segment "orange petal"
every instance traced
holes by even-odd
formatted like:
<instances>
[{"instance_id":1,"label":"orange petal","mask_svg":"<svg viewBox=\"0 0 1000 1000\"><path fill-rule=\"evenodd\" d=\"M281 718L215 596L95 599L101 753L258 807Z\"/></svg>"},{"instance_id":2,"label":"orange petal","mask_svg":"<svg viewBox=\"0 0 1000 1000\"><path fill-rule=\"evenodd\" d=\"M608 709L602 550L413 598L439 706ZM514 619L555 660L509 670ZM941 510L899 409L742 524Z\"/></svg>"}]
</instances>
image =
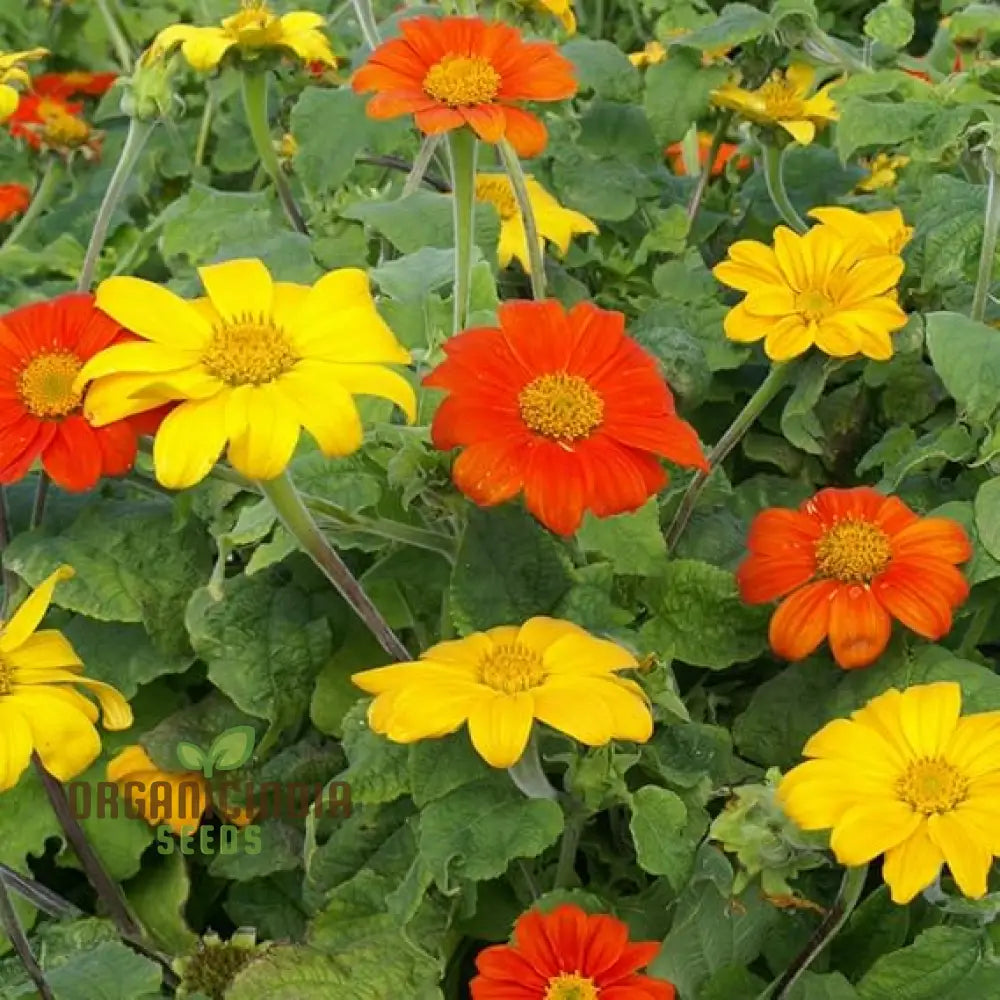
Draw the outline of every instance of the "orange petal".
<instances>
[{"instance_id":1,"label":"orange petal","mask_svg":"<svg viewBox=\"0 0 1000 1000\"><path fill-rule=\"evenodd\" d=\"M886 610L903 624L921 636L933 640L938 640L950 631L952 624L952 608L968 595L968 585L957 569L947 564L921 559L919 566L910 562L893 564L873 581L872 588L878 600Z\"/></svg>"},{"instance_id":2,"label":"orange petal","mask_svg":"<svg viewBox=\"0 0 1000 1000\"><path fill-rule=\"evenodd\" d=\"M829 625L830 645L836 662L845 670L868 666L882 654L891 636L891 618L868 587L860 585L840 585L831 601Z\"/></svg>"},{"instance_id":3,"label":"orange petal","mask_svg":"<svg viewBox=\"0 0 1000 1000\"><path fill-rule=\"evenodd\" d=\"M825 580L807 585L787 598L776 611L770 622L769 637L772 648L777 655L789 660L798 660L810 655L825 638L829 629L831 601L841 585L835 581Z\"/></svg>"},{"instance_id":4,"label":"orange petal","mask_svg":"<svg viewBox=\"0 0 1000 1000\"><path fill-rule=\"evenodd\" d=\"M544 124L534 115L515 107L504 107L506 121L505 136L520 156L527 158L536 156L544 150L547 142L547 130Z\"/></svg>"},{"instance_id":5,"label":"orange petal","mask_svg":"<svg viewBox=\"0 0 1000 1000\"><path fill-rule=\"evenodd\" d=\"M950 563L963 563L972 557L972 545L962 525L955 521L945 518L921 518L910 524L892 538L892 550L895 558L903 559L912 556L924 557L944 560Z\"/></svg>"},{"instance_id":6,"label":"orange petal","mask_svg":"<svg viewBox=\"0 0 1000 1000\"><path fill-rule=\"evenodd\" d=\"M742 600L749 604L767 603L787 594L808 582L815 573L815 561L811 553L803 553L775 556L751 555L737 568L736 577Z\"/></svg>"},{"instance_id":7,"label":"orange petal","mask_svg":"<svg viewBox=\"0 0 1000 1000\"><path fill-rule=\"evenodd\" d=\"M483 105L462 108L461 113L465 121L482 141L494 144L504 137L506 125L506 119L505 110L497 105Z\"/></svg>"},{"instance_id":8,"label":"orange petal","mask_svg":"<svg viewBox=\"0 0 1000 1000\"><path fill-rule=\"evenodd\" d=\"M802 512L772 507L763 511L754 518L748 534L747 547L753 553L776 556L787 556L808 553L813 556L815 544L822 534L822 528L815 520Z\"/></svg>"}]
</instances>

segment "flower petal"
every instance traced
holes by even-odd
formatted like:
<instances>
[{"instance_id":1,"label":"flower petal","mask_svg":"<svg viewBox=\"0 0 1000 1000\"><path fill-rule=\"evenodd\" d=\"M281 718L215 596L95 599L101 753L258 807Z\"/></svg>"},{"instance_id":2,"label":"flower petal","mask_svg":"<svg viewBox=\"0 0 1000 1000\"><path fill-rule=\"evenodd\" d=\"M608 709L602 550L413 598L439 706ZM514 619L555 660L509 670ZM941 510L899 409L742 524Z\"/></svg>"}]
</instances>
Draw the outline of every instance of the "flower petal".
<instances>
[{"instance_id":1,"label":"flower petal","mask_svg":"<svg viewBox=\"0 0 1000 1000\"><path fill-rule=\"evenodd\" d=\"M205 318L183 299L156 283L132 277L118 276L103 281L97 289L95 305L128 330L164 346L182 350L200 351L206 347L212 337L212 328Z\"/></svg>"},{"instance_id":2,"label":"flower petal","mask_svg":"<svg viewBox=\"0 0 1000 1000\"><path fill-rule=\"evenodd\" d=\"M869 666L884 652L891 634L891 618L867 586L856 585L843 585L838 588L830 604L829 634L831 651L838 665L846 669Z\"/></svg>"},{"instance_id":3,"label":"flower petal","mask_svg":"<svg viewBox=\"0 0 1000 1000\"><path fill-rule=\"evenodd\" d=\"M898 905L906 905L919 893L933 883L940 871L944 859L942 853L929 837L926 824L921 824L909 838L886 852L882 870L883 879L890 888L891 900Z\"/></svg>"},{"instance_id":4,"label":"flower petal","mask_svg":"<svg viewBox=\"0 0 1000 1000\"><path fill-rule=\"evenodd\" d=\"M0 630L0 654L7 654L23 646L42 621L52 600L53 594L58 583L71 579L76 573L69 565L62 565L39 584L17 609L9 621Z\"/></svg>"},{"instance_id":5,"label":"flower petal","mask_svg":"<svg viewBox=\"0 0 1000 1000\"><path fill-rule=\"evenodd\" d=\"M267 322L271 317L274 298L273 280L266 266L258 259L238 259L199 268L198 274L212 304L225 323L236 324L243 322Z\"/></svg>"},{"instance_id":6,"label":"flower petal","mask_svg":"<svg viewBox=\"0 0 1000 1000\"><path fill-rule=\"evenodd\" d=\"M532 696L524 692L512 696L498 692L491 697L484 697L471 708L468 719L470 736L476 750L492 767L509 768L519 761L525 751L533 723Z\"/></svg>"},{"instance_id":7,"label":"flower petal","mask_svg":"<svg viewBox=\"0 0 1000 1000\"><path fill-rule=\"evenodd\" d=\"M827 580L810 584L797 591L783 601L771 619L769 629L769 637L772 648L778 656L793 661L805 658L815 650L827 635L830 621L830 604L840 585L834 581Z\"/></svg>"},{"instance_id":8,"label":"flower petal","mask_svg":"<svg viewBox=\"0 0 1000 1000\"><path fill-rule=\"evenodd\" d=\"M227 440L227 393L220 393L207 399L183 402L168 414L156 433L153 456L156 475L161 484L172 489L185 489L203 480L218 460Z\"/></svg>"},{"instance_id":9,"label":"flower petal","mask_svg":"<svg viewBox=\"0 0 1000 1000\"><path fill-rule=\"evenodd\" d=\"M29 765L33 746L31 729L25 716L9 698L0 698L0 793L13 788Z\"/></svg>"},{"instance_id":10,"label":"flower petal","mask_svg":"<svg viewBox=\"0 0 1000 1000\"><path fill-rule=\"evenodd\" d=\"M840 863L847 866L855 866L864 864L888 850L899 845L909 838L925 820L908 805L897 800L875 800L856 805L847 811L839 820L832 832L830 846Z\"/></svg>"},{"instance_id":11,"label":"flower petal","mask_svg":"<svg viewBox=\"0 0 1000 1000\"><path fill-rule=\"evenodd\" d=\"M939 848L957 884L965 896L976 900L987 893L987 879L992 863L992 855L988 844L984 844L973 826L963 823L957 811L931 815L927 821L927 829L930 840Z\"/></svg>"}]
</instances>

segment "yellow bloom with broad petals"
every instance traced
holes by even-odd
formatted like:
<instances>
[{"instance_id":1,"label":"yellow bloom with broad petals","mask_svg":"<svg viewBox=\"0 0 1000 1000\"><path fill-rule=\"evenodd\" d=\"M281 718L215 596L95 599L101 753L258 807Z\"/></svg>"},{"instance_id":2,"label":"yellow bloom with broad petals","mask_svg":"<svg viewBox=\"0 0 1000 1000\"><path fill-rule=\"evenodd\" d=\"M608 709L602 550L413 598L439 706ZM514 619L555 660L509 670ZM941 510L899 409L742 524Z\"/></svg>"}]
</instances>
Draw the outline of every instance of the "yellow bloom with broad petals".
<instances>
[{"instance_id":1,"label":"yellow bloom with broad petals","mask_svg":"<svg viewBox=\"0 0 1000 1000\"><path fill-rule=\"evenodd\" d=\"M505 267L514 259L519 261L526 273L530 273L530 262L527 238L523 220L510 179L503 173L483 173L476 176L475 193L477 200L492 204L500 215L501 225L498 255L501 267ZM526 186L541 244L547 239L554 243L562 257L567 253L573 236L586 233L597 234L598 228L593 221L581 213L564 207L536 179L527 176Z\"/></svg>"},{"instance_id":2,"label":"yellow bloom with broad petals","mask_svg":"<svg viewBox=\"0 0 1000 1000\"><path fill-rule=\"evenodd\" d=\"M145 341L115 345L94 356L81 370L76 383L78 391L93 379L84 402L85 415L96 427L179 400L156 432L153 455L157 478L165 487L181 489L203 480L228 443L228 460L239 472L257 481L276 478L286 469L304 427L327 457L350 455L362 445L362 426L353 395L373 395L394 401L413 421L416 403L412 385L385 364L407 365L411 358L376 311L365 271L345 268L328 273L313 286L274 281L261 260L233 260L198 270L208 297L187 301L155 283L131 277L113 277L98 286L96 305Z\"/></svg>"},{"instance_id":3,"label":"yellow bloom with broad petals","mask_svg":"<svg viewBox=\"0 0 1000 1000\"><path fill-rule=\"evenodd\" d=\"M809 215L833 231L846 241L854 243L870 255L899 254L912 238L914 229L906 224L901 210L895 209L864 213L841 207L821 207L810 211Z\"/></svg>"},{"instance_id":4,"label":"yellow bloom with broad petals","mask_svg":"<svg viewBox=\"0 0 1000 1000\"><path fill-rule=\"evenodd\" d=\"M577 23L571 0L534 0L535 5L545 10L557 18L566 32L571 35L576 33Z\"/></svg>"},{"instance_id":5,"label":"yellow bloom with broad petals","mask_svg":"<svg viewBox=\"0 0 1000 1000\"><path fill-rule=\"evenodd\" d=\"M201 27L185 24L172 25L159 33L144 58L145 62L159 61L177 46L191 67L202 72L216 69L224 57L234 48L244 59L252 59L269 50L281 50L291 53L305 63L321 63L332 68L337 64L328 40L321 31L325 21L321 14L310 11L298 11L279 16L275 15L264 0L241 0L240 11L224 19L219 27Z\"/></svg>"},{"instance_id":6,"label":"yellow bloom with broad petals","mask_svg":"<svg viewBox=\"0 0 1000 1000\"><path fill-rule=\"evenodd\" d=\"M660 63L666 60L668 55L666 49L660 41L654 39L646 43L642 50L629 54L629 61L638 68L642 68Z\"/></svg>"},{"instance_id":7,"label":"yellow bloom with broad petals","mask_svg":"<svg viewBox=\"0 0 1000 1000\"><path fill-rule=\"evenodd\" d=\"M90 690L99 702L105 729L126 730L132 723L132 710L122 695L110 685L83 676L83 664L67 639L57 630L37 630L49 606L56 586L74 575L72 568L63 565L43 581L0 629L0 793L15 786L30 763L32 751L36 751L47 770L62 782L74 779L87 769L100 754L101 740L96 728L100 713L92 701L77 690L77 686Z\"/></svg>"},{"instance_id":8,"label":"yellow bloom with broad petals","mask_svg":"<svg viewBox=\"0 0 1000 1000\"><path fill-rule=\"evenodd\" d=\"M881 693L848 719L833 720L811 737L802 753L810 759L787 773L778 788L778 800L794 822L804 830L832 829L831 848L842 865L859 866L884 853L883 876L895 903L906 904L936 879L945 862L963 894L977 899L987 892L987 878L994 856L1000 856L1000 800L995 793L1000 785L1000 711L961 716L961 688L956 682L938 682Z\"/></svg>"},{"instance_id":9,"label":"yellow bloom with broad petals","mask_svg":"<svg viewBox=\"0 0 1000 1000\"><path fill-rule=\"evenodd\" d=\"M838 110L829 95L832 83L812 93L816 74L813 68L804 64L794 64L784 71L776 70L769 80L756 90L748 91L731 82L713 92L712 101L717 106L733 110L745 118L758 124L781 127L802 145L809 145L815 137L817 130L838 118Z\"/></svg>"},{"instance_id":10,"label":"yellow bloom with broad petals","mask_svg":"<svg viewBox=\"0 0 1000 1000\"><path fill-rule=\"evenodd\" d=\"M17 109L19 102L19 91L14 84L30 88L30 76L24 65L25 63L39 60L48 54L48 50L43 48L6 53L0 52L0 123L7 121Z\"/></svg>"},{"instance_id":11,"label":"yellow bloom with broad petals","mask_svg":"<svg viewBox=\"0 0 1000 1000\"><path fill-rule=\"evenodd\" d=\"M893 154L879 153L866 165L869 172L868 176L860 181L855 187L858 192L870 193L894 186L897 180L897 172L910 163L910 157L900 154Z\"/></svg>"},{"instance_id":12,"label":"yellow bloom with broad petals","mask_svg":"<svg viewBox=\"0 0 1000 1000\"><path fill-rule=\"evenodd\" d=\"M860 354L878 361L892 357L891 333L905 325L907 318L896 299L895 289L905 265L900 257L888 254L873 255L865 244L846 240L829 227L821 224L802 236L781 225L774 232L774 248L752 240L737 241L730 247L728 258L716 266L712 273L723 283L747 293L746 298L728 312L723 325L729 339L745 343L765 340L765 352L773 361L787 361L804 353L813 345L832 357L847 357Z\"/></svg>"},{"instance_id":13,"label":"yellow bloom with broad petals","mask_svg":"<svg viewBox=\"0 0 1000 1000\"><path fill-rule=\"evenodd\" d=\"M638 667L632 654L611 641L598 639L570 622L536 616L523 625L498 627L457 640L439 643L422 655L419 661L377 668L353 675L352 682L375 697L368 714L371 729L400 744L448 735L467 723L474 748L492 767L512 767L524 754L535 719L589 746L605 745L614 739L646 742L652 734L652 719L646 695L635 681L617 676L617 672Z\"/></svg>"}]
</instances>

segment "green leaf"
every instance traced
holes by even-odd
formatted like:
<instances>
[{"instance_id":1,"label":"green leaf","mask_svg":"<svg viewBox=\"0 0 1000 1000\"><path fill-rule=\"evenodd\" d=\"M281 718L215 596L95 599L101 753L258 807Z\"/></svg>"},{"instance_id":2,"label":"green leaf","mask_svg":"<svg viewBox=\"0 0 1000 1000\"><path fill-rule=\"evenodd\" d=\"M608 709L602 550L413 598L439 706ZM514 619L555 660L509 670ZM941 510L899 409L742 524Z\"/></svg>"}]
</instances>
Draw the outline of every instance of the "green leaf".
<instances>
[{"instance_id":1,"label":"green leaf","mask_svg":"<svg viewBox=\"0 0 1000 1000\"><path fill-rule=\"evenodd\" d=\"M667 876L674 889L682 888L689 877L699 841L687 835L688 811L683 800L674 792L648 784L632 795L630 828L640 867L651 874Z\"/></svg>"},{"instance_id":2,"label":"green leaf","mask_svg":"<svg viewBox=\"0 0 1000 1000\"><path fill-rule=\"evenodd\" d=\"M676 44L699 49L703 51L726 50L753 40L773 31L775 26L773 20L768 14L745 3L729 3L724 6L718 18L713 22L694 31L677 40Z\"/></svg>"},{"instance_id":3,"label":"green leaf","mask_svg":"<svg viewBox=\"0 0 1000 1000\"><path fill-rule=\"evenodd\" d=\"M490 510L471 509L456 561L450 587L451 614L460 633L467 634L499 625L519 624L534 615L549 615L569 589L571 581L566 559L558 543L524 510L512 504Z\"/></svg>"},{"instance_id":4,"label":"green leaf","mask_svg":"<svg viewBox=\"0 0 1000 1000\"><path fill-rule=\"evenodd\" d=\"M962 566L962 572L971 585L1000 577L1000 562L990 555L979 538L974 515L974 507L973 502L953 501L929 512L931 516L952 518L963 526L973 545L973 558Z\"/></svg>"},{"instance_id":5,"label":"green leaf","mask_svg":"<svg viewBox=\"0 0 1000 1000\"><path fill-rule=\"evenodd\" d=\"M581 90L593 90L597 96L617 101L628 102L638 98L640 89L640 77L638 71L619 48L609 41L577 37L562 47L562 54L573 63Z\"/></svg>"},{"instance_id":6,"label":"green leaf","mask_svg":"<svg viewBox=\"0 0 1000 1000\"><path fill-rule=\"evenodd\" d=\"M976 527L981 544L993 559L1000 559L1000 477L989 480L980 487L973 502Z\"/></svg>"},{"instance_id":7,"label":"green leaf","mask_svg":"<svg viewBox=\"0 0 1000 1000\"><path fill-rule=\"evenodd\" d=\"M894 49L902 49L910 42L915 30L915 23L912 13L898 0L885 0L867 14L864 21L864 34L877 42Z\"/></svg>"},{"instance_id":8,"label":"green leaf","mask_svg":"<svg viewBox=\"0 0 1000 1000\"><path fill-rule=\"evenodd\" d=\"M698 994L698 1000L757 1000L767 986L766 982L742 966L728 965L722 967L705 982Z\"/></svg>"},{"instance_id":9,"label":"green leaf","mask_svg":"<svg viewBox=\"0 0 1000 1000\"><path fill-rule=\"evenodd\" d=\"M235 849L232 853L217 853L208 866L209 874L217 878L243 882L266 877L284 871L294 871L302 866L302 835L300 831L279 820L267 819L257 824L253 834L249 834L247 829L241 830L236 834ZM248 836L254 837L254 851L248 850Z\"/></svg>"},{"instance_id":10,"label":"green leaf","mask_svg":"<svg viewBox=\"0 0 1000 1000\"><path fill-rule=\"evenodd\" d=\"M891 900L889 888L883 885L861 902L842 931L835 938L832 948L833 965L855 981L865 974L880 957L903 947L908 937L910 926L910 912L908 908L894 904Z\"/></svg>"},{"instance_id":11,"label":"green leaf","mask_svg":"<svg viewBox=\"0 0 1000 1000\"><path fill-rule=\"evenodd\" d=\"M884 470L884 476L878 485L879 489L887 493L894 492L908 475L919 469L940 468L949 463L966 460L975 454L975 443L967 428L958 422L935 430L915 441L910 449Z\"/></svg>"},{"instance_id":12,"label":"green leaf","mask_svg":"<svg viewBox=\"0 0 1000 1000\"><path fill-rule=\"evenodd\" d=\"M903 144L917 136L937 111L937 105L926 101L888 102L872 101L857 97L848 97L838 101L840 116L836 133L837 150L844 163L859 149L882 148Z\"/></svg>"},{"instance_id":13,"label":"green leaf","mask_svg":"<svg viewBox=\"0 0 1000 1000\"><path fill-rule=\"evenodd\" d=\"M191 950L197 939L186 923L184 912L191 886L184 856L181 852L175 851L167 855L150 856L145 859L142 869L125 887L127 898L142 923L159 945L172 954L181 954Z\"/></svg>"},{"instance_id":14,"label":"green leaf","mask_svg":"<svg viewBox=\"0 0 1000 1000\"><path fill-rule=\"evenodd\" d=\"M300 871L280 872L271 877L244 882L233 883L228 887L225 904L226 912L237 926L251 926L257 929L259 937L274 940L301 940L305 932L307 912L302 899L302 880Z\"/></svg>"},{"instance_id":15,"label":"green leaf","mask_svg":"<svg viewBox=\"0 0 1000 1000\"><path fill-rule=\"evenodd\" d=\"M46 972L46 978L57 1000L149 1000L160 995L161 976L160 967L154 962L138 954L123 944L116 942L104 942L91 949L81 951L53 970ZM26 992L18 992L14 997L28 997L37 996L36 990L30 986Z\"/></svg>"},{"instance_id":16,"label":"green leaf","mask_svg":"<svg viewBox=\"0 0 1000 1000\"><path fill-rule=\"evenodd\" d=\"M421 808L463 786L486 779L491 775L491 769L475 751L467 733L463 731L437 740L428 740L412 744L409 757L409 769L411 793L415 804Z\"/></svg>"},{"instance_id":17,"label":"green leaf","mask_svg":"<svg viewBox=\"0 0 1000 1000\"><path fill-rule=\"evenodd\" d=\"M785 405L781 417L781 430L786 439L796 447L808 453L818 455L823 454L823 427L814 411L835 364L819 353L807 360L796 379L794 388Z\"/></svg>"},{"instance_id":18,"label":"green leaf","mask_svg":"<svg viewBox=\"0 0 1000 1000\"><path fill-rule=\"evenodd\" d=\"M355 1000L385 1000L388 995L376 985L362 985L346 960L303 945L285 945L273 948L239 973L226 992L227 1000L260 1000L261 996L273 1000L328 1000L332 995L349 994Z\"/></svg>"},{"instance_id":19,"label":"green leaf","mask_svg":"<svg viewBox=\"0 0 1000 1000\"><path fill-rule=\"evenodd\" d=\"M956 313L936 312L926 316L926 342L935 370L962 412L975 424L987 424L1000 403L1000 338L996 329Z\"/></svg>"},{"instance_id":20,"label":"green leaf","mask_svg":"<svg viewBox=\"0 0 1000 1000\"><path fill-rule=\"evenodd\" d=\"M646 73L644 107L658 142L667 144L681 140L691 125L708 112L710 93L723 84L729 76L729 68L722 66L703 66L699 55L683 49L674 49L669 59L650 68Z\"/></svg>"},{"instance_id":21,"label":"green leaf","mask_svg":"<svg viewBox=\"0 0 1000 1000\"><path fill-rule=\"evenodd\" d=\"M391 661L378 642L363 624L352 618L339 648L327 661L316 678L316 684L310 705L310 717L314 726L322 732L339 737L343 735L343 721L346 712L364 696L362 691L353 684L350 678L354 672L386 665Z\"/></svg>"},{"instance_id":22,"label":"green leaf","mask_svg":"<svg viewBox=\"0 0 1000 1000\"><path fill-rule=\"evenodd\" d=\"M429 867L439 887L445 890L458 879L481 881L495 878L503 874L514 859L535 857L557 840L563 828L563 814L558 804L550 800L526 799L504 773L489 779L461 787L428 804L421 813L419 833L419 853Z\"/></svg>"},{"instance_id":23,"label":"green leaf","mask_svg":"<svg viewBox=\"0 0 1000 1000\"><path fill-rule=\"evenodd\" d=\"M202 749L195 744L186 741L182 741L177 744L176 753L177 759L184 769L197 772L201 772L210 757Z\"/></svg>"},{"instance_id":24,"label":"green leaf","mask_svg":"<svg viewBox=\"0 0 1000 1000\"><path fill-rule=\"evenodd\" d=\"M217 770L235 770L247 762L252 757L256 735L255 730L250 726L240 726L228 730L218 736L209 749L208 756Z\"/></svg>"},{"instance_id":25,"label":"green leaf","mask_svg":"<svg viewBox=\"0 0 1000 1000\"><path fill-rule=\"evenodd\" d=\"M348 769L337 779L350 783L352 802L375 804L392 801L409 792L409 747L394 743L370 730L366 720L369 699L353 706L343 718L343 745L349 764Z\"/></svg>"},{"instance_id":26,"label":"green leaf","mask_svg":"<svg viewBox=\"0 0 1000 1000\"><path fill-rule=\"evenodd\" d=\"M604 518L598 518L588 513L577 535L578 540L584 551L598 553L608 558L617 573L641 576L649 576L661 569L667 557L666 543L660 528L658 506L654 498L636 512Z\"/></svg>"},{"instance_id":27,"label":"green leaf","mask_svg":"<svg viewBox=\"0 0 1000 1000\"><path fill-rule=\"evenodd\" d=\"M838 972L822 975L806 971L788 994L788 1000L859 1000L858 994L847 979Z\"/></svg>"},{"instance_id":28,"label":"green leaf","mask_svg":"<svg viewBox=\"0 0 1000 1000\"><path fill-rule=\"evenodd\" d=\"M769 609L745 605L740 598L733 573L695 560L675 559L664 566L660 576L645 581L642 594L653 615L640 631L643 648L666 658L676 658L692 665L718 670L752 659L765 649Z\"/></svg>"}]
</instances>

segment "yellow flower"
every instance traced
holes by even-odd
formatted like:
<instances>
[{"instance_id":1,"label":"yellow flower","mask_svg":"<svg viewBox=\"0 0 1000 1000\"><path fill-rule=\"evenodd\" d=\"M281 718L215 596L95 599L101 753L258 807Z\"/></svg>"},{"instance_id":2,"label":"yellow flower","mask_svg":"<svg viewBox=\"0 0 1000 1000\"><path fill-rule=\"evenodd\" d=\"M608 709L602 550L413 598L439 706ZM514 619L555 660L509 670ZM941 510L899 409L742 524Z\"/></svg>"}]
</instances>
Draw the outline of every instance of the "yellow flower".
<instances>
[{"instance_id":1,"label":"yellow flower","mask_svg":"<svg viewBox=\"0 0 1000 1000\"><path fill-rule=\"evenodd\" d=\"M78 374L77 389L94 379L84 402L86 417L97 427L172 401L183 401L167 415L156 434L153 457L158 480L168 488L183 489L204 479L228 442L228 460L238 471L255 480L272 480L287 467L304 426L327 456L349 455L362 445L362 426L353 395L366 394L393 400L414 420L416 396L407 380L384 364L408 364L411 358L376 311L365 272L355 268L330 272L311 287L273 280L260 260L235 260L199 269L208 297L187 302L159 285L132 277L114 277L100 284L96 305L146 341L116 345L94 356Z\"/></svg>"},{"instance_id":2,"label":"yellow flower","mask_svg":"<svg viewBox=\"0 0 1000 1000\"><path fill-rule=\"evenodd\" d=\"M884 153L879 153L866 165L870 174L856 185L856 191L869 193L894 186L897 180L897 171L906 166L910 161L909 157L901 154L891 155Z\"/></svg>"},{"instance_id":3,"label":"yellow flower","mask_svg":"<svg viewBox=\"0 0 1000 1000\"><path fill-rule=\"evenodd\" d=\"M400 744L448 735L467 722L474 749L493 767L511 767L523 756L535 718L589 746L603 745L614 739L644 742L652 735L652 720L645 694L636 682L616 676L617 671L638 667L632 654L612 642L595 638L573 623L539 616L520 626L499 627L458 640L439 643L423 654L419 661L378 668L353 675L352 682L376 697L369 709L370 728Z\"/></svg>"},{"instance_id":4,"label":"yellow flower","mask_svg":"<svg viewBox=\"0 0 1000 1000\"><path fill-rule=\"evenodd\" d=\"M804 353L813 345L832 357L848 357L859 353L878 361L892 357L890 333L906 324L906 316L895 299L895 287L905 267L900 257L887 254L873 256L865 244L845 239L828 226L820 225L801 236L780 225L774 232L774 249L756 241L738 241L730 247L728 259L717 265L712 272L722 282L749 294L727 314L723 325L730 340L747 343L765 339L765 353L774 361L787 361Z\"/></svg>"},{"instance_id":5,"label":"yellow flower","mask_svg":"<svg viewBox=\"0 0 1000 1000\"><path fill-rule=\"evenodd\" d=\"M13 84L30 87L30 75L24 67L24 63L39 60L48 54L48 50L41 48L7 53L0 52L0 123L7 121L17 109L19 102L19 91Z\"/></svg>"},{"instance_id":6,"label":"yellow flower","mask_svg":"<svg viewBox=\"0 0 1000 1000\"><path fill-rule=\"evenodd\" d=\"M252 59L269 50L286 50L306 63L317 62L333 67L337 64L329 43L320 30L325 22L320 14L309 11L292 12L279 17L273 14L264 0L241 0L241 8L238 13L224 19L219 27L201 27L185 24L172 25L161 31L144 57L145 62L161 60L178 45L186 61L196 70L208 71L216 68L229 51L236 48L242 58Z\"/></svg>"},{"instance_id":7,"label":"yellow flower","mask_svg":"<svg viewBox=\"0 0 1000 1000\"><path fill-rule=\"evenodd\" d=\"M654 39L646 43L643 49L628 56L631 63L636 67L640 68L661 63L667 58L667 50L660 41Z\"/></svg>"},{"instance_id":8,"label":"yellow flower","mask_svg":"<svg viewBox=\"0 0 1000 1000\"><path fill-rule=\"evenodd\" d=\"M558 19L567 33L572 34L576 33L577 24L571 0L533 0L537 5L550 13Z\"/></svg>"},{"instance_id":9,"label":"yellow flower","mask_svg":"<svg viewBox=\"0 0 1000 1000\"><path fill-rule=\"evenodd\" d=\"M1000 711L960 717L962 691L956 682L938 682L882 693L847 719L835 719L810 738L802 753L812 759L794 768L781 782L777 796L790 817L805 831L832 828L831 848L842 865L859 866L884 853L883 875L895 903L907 903L935 880L945 862L963 894L975 898L985 895L992 858L1000 849Z\"/></svg>"},{"instance_id":10,"label":"yellow flower","mask_svg":"<svg viewBox=\"0 0 1000 1000\"><path fill-rule=\"evenodd\" d=\"M498 255L501 267L506 267L514 258L520 262L526 273L530 273L529 249L522 216L516 201L512 185L507 175L483 173L476 176L475 192L477 200L491 203L500 215L501 225ZM573 235L599 232L596 224L582 213L565 208L533 178L528 176L525 181L541 243L546 239L554 243L562 256L566 255Z\"/></svg>"},{"instance_id":11,"label":"yellow flower","mask_svg":"<svg viewBox=\"0 0 1000 1000\"><path fill-rule=\"evenodd\" d=\"M745 118L758 124L779 126L787 131L799 144L808 145L814 140L817 129L838 118L836 106L828 93L833 84L829 84L810 96L815 78L815 69L804 64L794 64L785 71L775 71L767 82L753 92L745 90L730 82L712 93L712 100L718 106L734 110Z\"/></svg>"},{"instance_id":12,"label":"yellow flower","mask_svg":"<svg viewBox=\"0 0 1000 1000\"><path fill-rule=\"evenodd\" d=\"M62 565L35 589L0 630L0 792L14 787L27 767L34 749L48 771L61 781L68 781L83 773L100 754L101 740L95 726L100 714L93 702L76 690L75 685L92 690L101 707L105 729L126 730L132 723L132 710L122 695L108 684L83 677L83 664L66 638L57 630L36 631L48 608L57 584L74 576L72 568Z\"/></svg>"},{"instance_id":13,"label":"yellow flower","mask_svg":"<svg viewBox=\"0 0 1000 1000\"><path fill-rule=\"evenodd\" d=\"M866 213L862 213L841 207L821 207L810 211L809 215L830 229L846 241L853 242L869 256L900 253L912 238L913 228L906 224L901 210L895 209Z\"/></svg>"}]
</instances>

